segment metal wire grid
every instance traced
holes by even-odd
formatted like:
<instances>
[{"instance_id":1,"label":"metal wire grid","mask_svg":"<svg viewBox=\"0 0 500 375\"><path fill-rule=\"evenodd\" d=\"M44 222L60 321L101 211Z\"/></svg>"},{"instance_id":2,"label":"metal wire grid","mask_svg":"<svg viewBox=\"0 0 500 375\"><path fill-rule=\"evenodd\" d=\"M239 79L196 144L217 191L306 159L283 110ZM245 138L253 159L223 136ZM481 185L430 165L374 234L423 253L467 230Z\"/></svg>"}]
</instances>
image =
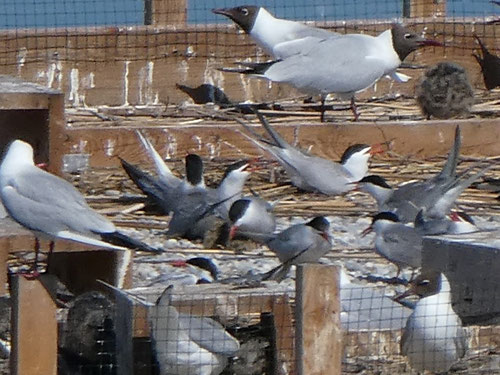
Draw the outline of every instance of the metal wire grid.
<instances>
[{"instance_id":1,"label":"metal wire grid","mask_svg":"<svg viewBox=\"0 0 500 375\"><path fill-rule=\"evenodd\" d=\"M200 367L215 374L278 374L280 369L293 370L293 322L287 316L276 314L268 308L271 297L278 305L284 301L283 296L258 295L251 292L239 297L218 295L216 305L212 305L213 300L202 302L198 299L192 299L193 295L171 295L173 302L168 306L162 303L149 308L150 340L150 347L142 346L143 353L136 353L138 358L151 357L151 364L142 364L142 369L149 372L138 372L145 373L200 373ZM151 355L145 355L144 350L151 350Z\"/></svg>"},{"instance_id":2,"label":"metal wire grid","mask_svg":"<svg viewBox=\"0 0 500 375\"><path fill-rule=\"evenodd\" d=\"M71 302L67 313L67 317L60 331L58 367L61 374L84 375L117 375L116 351L117 347L115 316L115 307L113 302L103 294L98 292L87 292L78 296Z\"/></svg>"},{"instance_id":3,"label":"metal wire grid","mask_svg":"<svg viewBox=\"0 0 500 375\"><path fill-rule=\"evenodd\" d=\"M208 1L188 1L185 5L187 12L185 18L179 16L178 9L183 4L181 0L169 0L159 7L156 0L99 1L85 0L68 0L20 1L6 0L0 7L0 65L15 66L22 59L24 63L36 62L68 61L78 63L96 63L112 61L147 61L169 58L187 58L195 55L199 57L235 58L248 57L248 47L255 45L249 38L235 37L236 30L225 17L213 14L210 9L217 7L230 7L242 3L228 0ZM438 19L409 18L409 1L380 1L370 0L355 2L318 0L309 2L297 1L258 2L278 17L312 22L317 26L331 28L339 32L375 32L376 24L383 20L391 22L404 16L407 23L417 25L417 29L426 28L428 33L444 37L452 47L470 53L472 39L467 23L475 22L474 30L491 49L495 50L495 28L486 35L485 24L500 16L500 7L486 0L457 1L447 0L446 16L455 22L445 24ZM411 3L417 8L421 0L416 0ZM154 26L143 26L149 22ZM350 25L355 20L354 29Z\"/></svg>"},{"instance_id":4,"label":"metal wire grid","mask_svg":"<svg viewBox=\"0 0 500 375\"><path fill-rule=\"evenodd\" d=\"M426 354L424 348L434 345L445 347L442 351L451 357L449 364L454 374L491 374L496 373L500 356L498 316L493 319L485 320L479 313L474 317L464 315L463 307L466 302L454 301L453 312L442 310L442 305L446 304L444 296L438 296L436 301L429 304L428 311L413 325L408 322L415 313L414 309L421 299L416 298L409 300L407 305L403 306L395 304L391 307L390 300L396 293L396 287L387 285L374 287L366 286L366 290L358 289L350 289L342 294L344 342L343 373L390 374L415 375L424 369L417 369L418 365L411 353L425 352L421 355L429 371L435 365L437 372L443 372L438 366L445 366L443 358L435 351ZM454 353L462 351L460 342L461 330L455 323L457 313L462 317L465 355ZM490 289L483 289L484 296L489 296L489 305L498 305L498 294ZM423 318L428 326L427 339L432 338L434 342L425 341L420 337ZM454 282L451 289L465 287ZM462 310L457 304L462 306ZM350 311L346 311L348 306Z\"/></svg>"}]
</instances>

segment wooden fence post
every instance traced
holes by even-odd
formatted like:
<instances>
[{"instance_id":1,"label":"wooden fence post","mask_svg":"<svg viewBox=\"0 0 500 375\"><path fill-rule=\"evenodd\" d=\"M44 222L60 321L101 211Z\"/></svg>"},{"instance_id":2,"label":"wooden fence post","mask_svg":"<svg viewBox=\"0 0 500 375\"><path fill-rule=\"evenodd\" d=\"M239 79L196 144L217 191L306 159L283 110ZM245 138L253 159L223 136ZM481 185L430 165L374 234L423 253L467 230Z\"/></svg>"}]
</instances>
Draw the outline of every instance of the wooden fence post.
<instances>
[{"instance_id":1,"label":"wooden fence post","mask_svg":"<svg viewBox=\"0 0 500 375\"><path fill-rule=\"evenodd\" d=\"M338 267L315 264L305 264L297 267L296 290L296 341L297 375L341 375L341 366L342 342L340 320L339 279L339 272Z\"/></svg>"},{"instance_id":2,"label":"wooden fence post","mask_svg":"<svg viewBox=\"0 0 500 375\"><path fill-rule=\"evenodd\" d=\"M12 299L13 303L12 316L12 337L11 374L16 375L57 375L57 329L56 306L52 298L39 279L29 280L21 275L14 275L12 279Z\"/></svg>"},{"instance_id":3,"label":"wooden fence post","mask_svg":"<svg viewBox=\"0 0 500 375\"><path fill-rule=\"evenodd\" d=\"M446 14L446 0L409 0L405 0L403 5L404 9L408 9L408 1L410 2L409 8L410 12L409 16L412 18L420 18L437 16L438 17L444 17ZM405 14L403 15L406 17L409 15Z\"/></svg>"},{"instance_id":4,"label":"wooden fence post","mask_svg":"<svg viewBox=\"0 0 500 375\"><path fill-rule=\"evenodd\" d=\"M169 25L180 26L185 26L187 21L187 0L145 0L145 14L144 21L146 25L160 25L165 26Z\"/></svg>"}]
</instances>

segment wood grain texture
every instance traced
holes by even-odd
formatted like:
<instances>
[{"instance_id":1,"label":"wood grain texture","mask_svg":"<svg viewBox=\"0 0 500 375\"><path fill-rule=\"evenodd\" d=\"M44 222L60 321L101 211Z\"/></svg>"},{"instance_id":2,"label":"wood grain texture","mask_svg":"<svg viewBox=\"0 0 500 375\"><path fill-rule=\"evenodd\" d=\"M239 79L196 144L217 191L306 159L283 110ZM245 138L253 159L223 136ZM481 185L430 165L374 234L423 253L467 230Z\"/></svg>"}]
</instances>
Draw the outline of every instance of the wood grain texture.
<instances>
[{"instance_id":1,"label":"wood grain texture","mask_svg":"<svg viewBox=\"0 0 500 375\"><path fill-rule=\"evenodd\" d=\"M294 324L292 308L288 295L284 295L275 297L272 306L272 311L274 318L274 323L276 340L277 354L277 359L278 375L283 374L294 375L296 374L295 363L295 341Z\"/></svg>"},{"instance_id":2,"label":"wood grain texture","mask_svg":"<svg viewBox=\"0 0 500 375\"><path fill-rule=\"evenodd\" d=\"M497 156L500 145L500 130L497 119L436 120L425 121L363 122L338 124L313 122L305 123L293 121L271 125L290 143L298 143L303 149L309 149L312 154L338 161L346 147L356 143L388 143L391 151L400 155L422 158L447 154L451 148L455 126L460 125L462 132L462 146L461 155L478 156ZM149 123L145 124L144 132L165 159L181 159L189 152L195 152L206 158L227 158L238 159L260 156L270 159L273 158L256 146L241 134L243 128L239 125L233 125L229 122L206 121L195 125L163 125L153 126ZM90 168L109 167L119 167L119 156L132 163L151 167L152 164L139 142L135 133L136 128L141 128L140 122L136 122L137 127L123 126L112 126L67 128L65 140L57 149L60 155L53 155L57 159L62 159L62 155L70 153L79 153L90 154ZM260 125L253 121L256 131L262 131Z\"/></svg>"},{"instance_id":3,"label":"wood grain texture","mask_svg":"<svg viewBox=\"0 0 500 375\"><path fill-rule=\"evenodd\" d=\"M175 23L151 26L74 28L62 29L1 31L0 36L0 50L4 51L0 59L0 73L14 75L65 92L67 102L74 107L105 105L115 106L163 103L181 103L188 100L187 96L175 88L176 83L194 86L209 82L219 86L234 101L266 101L297 96L298 92L285 85L271 84L265 81L217 71L217 67L230 66L236 61L249 58L260 61L269 59L247 35L237 32L233 25L186 25L182 27ZM478 64L470 54L477 45L473 38L473 33L477 33L494 53L498 47L495 37L499 32L500 25L488 25L473 19L455 20L429 17L425 18L408 19L408 24L418 19L418 25L409 25L418 32L425 30L427 36L445 43L445 47L425 48L410 55L405 62L424 66L445 60L457 62L465 67L474 86L478 88L484 88ZM413 95L415 86L423 75L423 69L402 71L414 78L403 85L383 78L377 85L359 94L360 98L393 94ZM374 35L390 27L390 21L377 22L369 24L358 21L339 22L324 23L329 29L343 33L354 32L364 32ZM25 55L23 64L17 64L21 53Z\"/></svg>"},{"instance_id":4,"label":"wood grain texture","mask_svg":"<svg viewBox=\"0 0 500 375\"><path fill-rule=\"evenodd\" d=\"M296 294L297 294L296 313L297 366L299 375L322 375L326 374L333 375L341 375L342 338L340 320L339 272L337 267L314 264L306 264L297 267Z\"/></svg>"},{"instance_id":5,"label":"wood grain texture","mask_svg":"<svg viewBox=\"0 0 500 375\"><path fill-rule=\"evenodd\" d=\"M23 276L15 275L13 279L12 297L13 305L11 372L14 375L38 375L42 374L51 375L57 375L57 330L56 305L45 288L39 280L28 280Z\"/></svg>"}]
</instances>

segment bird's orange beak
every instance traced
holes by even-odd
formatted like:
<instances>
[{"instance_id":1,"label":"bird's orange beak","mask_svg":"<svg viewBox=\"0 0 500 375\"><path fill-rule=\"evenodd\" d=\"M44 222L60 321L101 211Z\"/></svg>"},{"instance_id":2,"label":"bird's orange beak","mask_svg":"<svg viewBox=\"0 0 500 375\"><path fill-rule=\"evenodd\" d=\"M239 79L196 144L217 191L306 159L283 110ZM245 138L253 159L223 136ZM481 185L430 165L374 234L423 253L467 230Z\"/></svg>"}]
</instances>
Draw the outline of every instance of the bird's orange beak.
<instances>
[{"instance_id":1,"label":"bird's orange beak","mask_svg":"<svg viewBox=\"0 0 500 375\"><path fill-rule=\"evenodd\" d=\"M381 154L385 152L384 147L383 149L382 144L378 143L371 146L370 153L372 156L377 154Z\"/></svg>"}]
</instances>

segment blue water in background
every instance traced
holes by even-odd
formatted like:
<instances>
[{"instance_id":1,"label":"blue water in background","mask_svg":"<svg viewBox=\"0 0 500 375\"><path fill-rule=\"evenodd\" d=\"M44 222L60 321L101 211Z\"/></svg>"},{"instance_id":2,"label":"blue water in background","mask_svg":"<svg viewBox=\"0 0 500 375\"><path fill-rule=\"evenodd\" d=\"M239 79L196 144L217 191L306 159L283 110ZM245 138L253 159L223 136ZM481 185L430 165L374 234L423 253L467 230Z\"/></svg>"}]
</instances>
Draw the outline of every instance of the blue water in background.
<instances>
[{"instance_id":1,"label":"blue water in background","mask_svg":"<svg viewBox=\"0 0 500 375\"><path fill-rule=\"evenodd\" d=\"M143 25L144 13L144 0L0 0L0 28L51 27L117 25ZM361 19L390 19L402 17L403 0L318 0L314 1L306 0L277 0L273 1L255 0L188 0L188 23L224 23L229 21L224 17L210 13L211 8L228 7L245 4L252 4L264 6L277 16L283 18L301 20L315 20L319 21ZM500 7L493 4L488 0L447 0L447 15L458 18L465 17L484 17L490 15L500 15Z\"/></svg>"}]
</instances>

